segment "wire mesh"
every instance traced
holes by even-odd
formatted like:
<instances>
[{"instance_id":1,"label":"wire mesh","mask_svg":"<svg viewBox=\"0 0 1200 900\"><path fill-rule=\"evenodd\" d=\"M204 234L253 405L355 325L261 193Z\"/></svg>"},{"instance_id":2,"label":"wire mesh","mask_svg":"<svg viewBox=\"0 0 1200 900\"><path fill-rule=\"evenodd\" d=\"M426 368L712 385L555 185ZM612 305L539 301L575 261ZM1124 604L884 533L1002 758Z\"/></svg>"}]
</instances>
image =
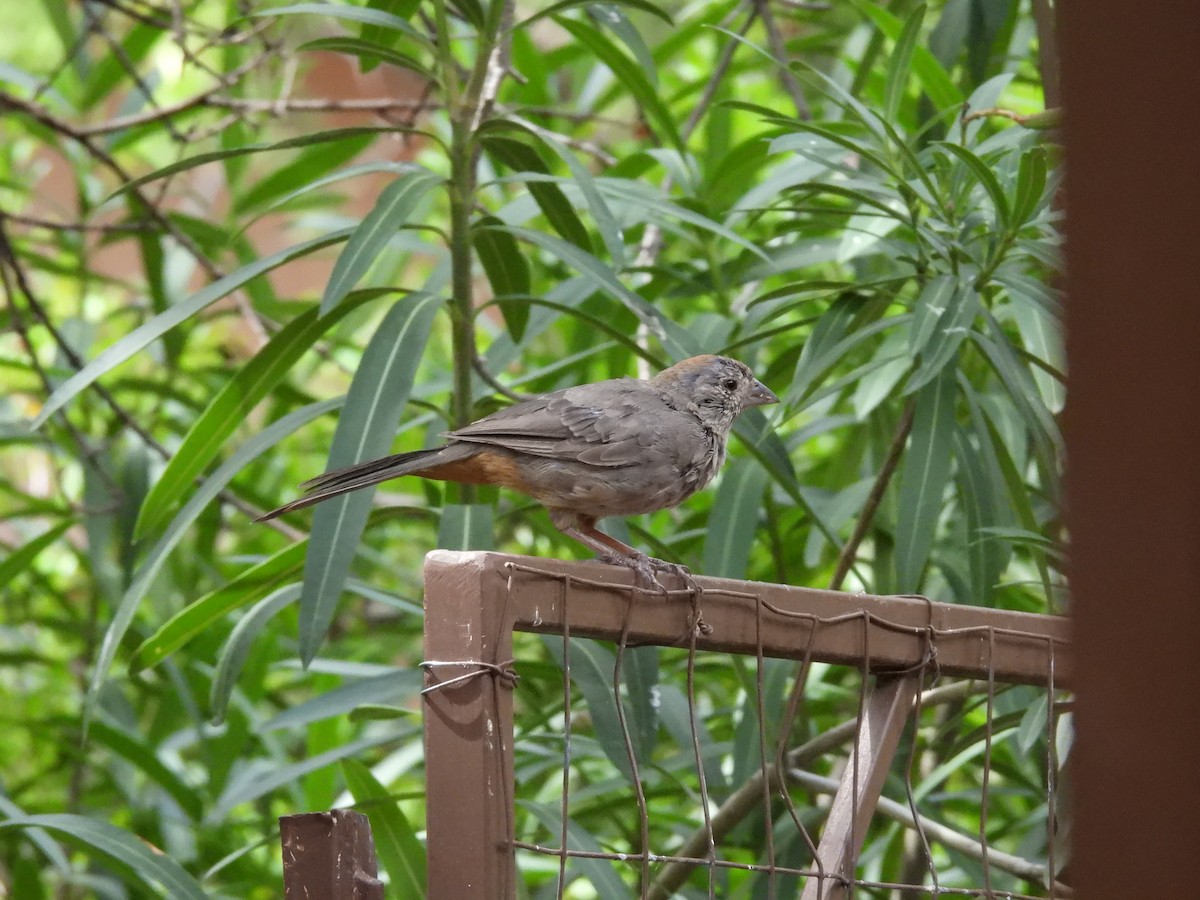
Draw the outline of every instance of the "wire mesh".
<instances>
[{"instance_id":1,"label":"wire mesh","mask_svg":"<svg viewBox=\"0 0 1200 900\"><path fill-rule=\"evenodd\" d=\"M997 626L939 627L932 602L925 626L886 619L844 594L845 613L820 615L778 605L748 583L692 584L658 593L506 558L499 601L504 609L521 606L523 593L555 593L557 634L519 635L514 655L523 680L515 696L526 725L507 746L515 779L504 807L520 882L538 897L696 897L909 898L945 896L1026 898L1072 896L1058 877L1062 853L1056 833L1060 765L1069 728L1069 698L1055 678L1067 651L1062 633ZM733 602L753 611L753 646L747 654L701 649L717 637L704 612L717 602ZM611 645L573 632L578 603L593 603L596 590L621 594ZM684 606L683 627L648 641L644 626L632 627L635 611L654 603ZM978 650L981 677L967 680L942 671L940 650L968 635ZM824 632L850 624L858 634L857 659L829 663L813 652ZM1046 668L1033 684L1014 684L1009 661L1015 642L1037 647ZM920 655L904 666L882 665L877 649L891 632L919 638ZM527 622L515 616L517 630L548 631L536 606ZM790 659L772 658L784 646Z\"/></svg>"}]
</instances>

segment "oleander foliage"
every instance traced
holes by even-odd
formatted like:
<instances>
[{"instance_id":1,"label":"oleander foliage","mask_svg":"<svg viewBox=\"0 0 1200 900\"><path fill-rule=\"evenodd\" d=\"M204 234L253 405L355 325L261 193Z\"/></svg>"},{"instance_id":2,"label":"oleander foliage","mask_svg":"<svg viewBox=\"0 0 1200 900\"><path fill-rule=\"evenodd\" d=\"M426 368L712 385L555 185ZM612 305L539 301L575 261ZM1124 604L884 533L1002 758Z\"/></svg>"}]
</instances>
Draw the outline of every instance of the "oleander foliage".
<instances>
[{"instance_id":1,"label":"oleander foliage","mask_svg":"<svg viewBox=\"0 0 1200 900\"><path fill-rule=\"evenodd\" d=\"M1063 377L1056 271L1060 221L1054 134L977 112L1001 108L1026 116L1044 107L1034 17L1016 0L831 4L369 0L365 5L43 0L31 9L6 0L0 44L0 254L5 302L0 312L0 716L0 883L11 897L278 897L277 815L356 803L371 814L396 897L422 892L423 780L418 707L422 554L436 546L580 557L533 503L507 493L404 481L299 513L274 529L251 521L322 469L421 445L519 394L656 369L696 352L723 352L747 361L784 402L745 416L719 482L678 509L609 526L649 551L707 574L931 597L1040 612L1062 610L1059 503ZM657 838L667 847L697 827L680 654L641 651L627 685ZM624 745L611 726L611 648L580 643L592 665L575 667L578 778L590 799L572 810L580 847L637 848ZM1046 858L1047 711L1019 688L997 698L989 837L1034 861ZM553 642L525 642L518 703L519 832L534 839L556 834L563 702ZM916 774L922 813L977 832L981 710L976 704L925 722ZM696 671L716 803L758 766L755 666L719 659ZM796 735L817 733L854 714L856 675L818 666ZM304 76L336 56L371 85L369 111L348 119L323 79ZM567 897L621 896L637 875L603 862L571 866ZM912 875L914 849L898 825L874 837L866 855L876 877ZM760 896L764 877L746 871L723 874L720 896ZM768 667L762 709L780 710L793 667ZM525 872L524 896L554 896L557 865ZM733 835L746 862L763 858L762 821ZM794 865L808 857L784 815L779 840ZM973 862L939 850L938 866L974 875Z\"/></svg>"}]
</instances>

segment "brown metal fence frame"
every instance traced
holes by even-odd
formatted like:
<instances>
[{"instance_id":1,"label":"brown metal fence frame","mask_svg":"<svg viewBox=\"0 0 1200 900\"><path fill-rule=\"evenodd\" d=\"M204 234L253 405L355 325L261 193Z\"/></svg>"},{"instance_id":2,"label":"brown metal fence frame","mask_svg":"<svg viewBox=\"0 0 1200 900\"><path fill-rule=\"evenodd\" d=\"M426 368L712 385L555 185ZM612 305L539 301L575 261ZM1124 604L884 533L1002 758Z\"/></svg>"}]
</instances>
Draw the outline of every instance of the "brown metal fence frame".
<instances>
[{"instance_id":1,"label":"brown metal fence frame","mask_svg":"<svg viewBox=\"0 0 1200 900\"><path fill-rule=\"evenodd\" d=\"M873 690L862 699L853 748L814 856L802 900L834 900L845 896L890 763L927 671L985 681L990 711L995 682L1041 685L1052 691L1071 686L1066 618L938 603L920 597L884 597L708 578L655 594L633 588L628 571L608 566L482 553L435 551L425 558L425 730L429 895L433 900L514 897L516 892L516 848L558 854L561 867L578 852L525 845L513 839L513 630L612 640L620 647L649 644L777 658L855 666L877 677ZM653 857L646 845L645 803L639 795L643 826L643 852L622 857L642 863L642 896L666 896L648 891L648 862L675 864L683 881L692 866L721 865L713 857L710 835L706 856ZM784 760L782 747L771 765L764 756L758 792L765 798ZM1056 883L1053 848L1047 878L1053 896L1068 896L1069 890ZM793 810L789 810L811 847L812 842ZM1049 779L1054 780L1053 727ZM795 715L796 696L784 717Z\"/></svg>"}]
</instances>

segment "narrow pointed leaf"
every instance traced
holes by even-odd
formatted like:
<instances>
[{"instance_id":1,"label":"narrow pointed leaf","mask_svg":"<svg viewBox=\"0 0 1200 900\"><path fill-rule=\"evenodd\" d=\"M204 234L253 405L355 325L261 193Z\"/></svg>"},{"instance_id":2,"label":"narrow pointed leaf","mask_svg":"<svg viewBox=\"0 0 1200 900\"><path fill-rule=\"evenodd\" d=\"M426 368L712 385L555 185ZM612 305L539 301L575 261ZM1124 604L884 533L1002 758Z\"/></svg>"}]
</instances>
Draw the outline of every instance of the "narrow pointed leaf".
<instances>
[{"instance_id":1,"label":"narrow pointed leaf","mask_svg":"<svg viewBox=\"0 0 1200 900\"><path fill-rule=\"evenodd\" d=\"M610 208L597 188L596 180L592 178L591 174L567 147L545 135L538 135L539 139L550 148L564 161L571 173L571 183L582 193L609 256L616 268L623 268L625 264L624 243L620 228Z\"/></svg>"},{"instance_id":2,"label":"narrow pointed leaf","mask_svg":"<svg viewBox=\"0 0 1200 900\"><path fill-rule=\"evenodd\" d=\"M302 541L288 546L241 573L223 586L205 595L178 612L137 648L128 666L132 674L158 664L202 632L220 622L232 611L257 601L297 577L302 568L307 541ZM111 627L105 638L105 644L93 678L93 691L99 687L104 659L111 660L115 648L106 652L112 632Z\"/></svg>"},{"instance_id":3,"label":"narrow pointed leaf","mask_svg":"<svg viewBox=\"0 0 1200 900\"><path fill-rule=\"evenodd\" d=\"M590 7L595 4L595 0L562 0L531 15L517 24L515 28L527 28L535 22L578 7ZM645 0L607 0L611 3L643 11L655 16L669 25L674 24L669 14L663 9L656 5Z\"/></svg>"},{"instance_id":4,"label":"narrow pointed leaf","mask_svg":"<svg viewBox=\"0 0 1200 900\"><path fill-rule=\"evenodd\" d=\"M398 31L426 46L430 45L430 39L399 16L379 10L344 4L306 2L279 7L256 10L249 15L260 17L309 14L317 16L349 20L384 29Z\"/></svg>"},{"instance_id":5,"label":"narrow pointed leaf","mask_svg":"<svg viewBox=\"0 0 1200 900\"><path fill-rule=\"evenodd\" d=\"M556 16L555 21L592 52L597 59L610 69L638 103L642 111L662 138L678 149L683 150L683 143L676 127L674 118L661 99L657 90L635 64L599 31L582 22Z\"/></svg>"},{"instance_id":6,"label":"narrow pointed leaf","mask_svg":"<svg viewBox=\"0 0 1200 900\"><path fill-rule=\"evenodd\" d=\"M494 540L492 514L492 506L488 504L450 504L442 508L437 543L438 548L450 550L494 550Z\"/></svg>"},{"instance_id":7,"label":"narrow pointed leaf","mask_svg":"<svg viewBox=\"0 0 1200 900\"><path fill-rule=\"evenodd\" d=\"M360 38L348 37L331 37L313 40L299 46L297 50L330 51L356 56L362 59L369 59L385 62L391 65L417 72L430 81L436 81L434 74L420 61L409 55L378 43Z\"/></svg>"},{"instance_id":8,"label":"narrow pointed leaf","mask_svg":"<svg viewBox=\"0 0 1200 900\"><path fill-rule=\"evenodd\" d=\"M661 332L658 312L642 297L625 286L618 278L615 272L596 257L556 237L529 229L510 225L505 228L515 236L541 247L591 280L598 288L623 304L656 332Z\"/></svg>"},{"instance_id":9,"label":"narrow pointed leaf","mask_svg":"<svg viewBox=\"0 0 1200 900\"><path fill-rule=\"evenodd\" d=\"M910 66L937 110L943 110L961 105L964 99L962 93L954 84L953 80L930 50L919 43L914 46ZM860 2L855 5L890 39L897 41L907 24L886 9L871 2Z\"/></svg>"},{"instance_id":10,"label":"narrow pointed leaf","mask_svg":"<svg viewBox=\"0 0 1200 900\"><path fill-rule=\"evenodd\" d=\"M138 607L149 591L171 552L201 512L245 466L285 437L317 417L340 407L345 398L340 397L302 407L268 426L243 444L194 492L148 553L117 607L105 638L97 671L107 671L115 648L121 641Z\"/></svg>"},{"instance_id":11,"label":"narrow pointed leaf","mask_svg":"<svg viewBox=\"0 0 1200 900\"><path fill-rule=\"evenodd\" d=\"M570 677L582 694L591 717L596 738L609 761L628 779L633 778L613 692L613 676L615 657L612 651L595 640L583 638L570 640ZM563 640L556 637L543 637L543 643L561 669L563 666Z\"/></svg>"},{"instance_id":12,"label":"narrow pointed leaf","mask_svg":"<svg viewBox=\"0 0 1200 900\"><path fill-rule=\"evenodd\" d=\"M319 754L302 758L299 762L283 765L273 762L268 766L261 767L249 765L237 770L209 811L206 822L211 824L224 823L233 809L251 803L283 787L302 783L305 776L346 759L365 754L370 749L382 745L410 739L415 728L404 726L390 729L379 735L349 742Z\"/></svg>"},{"instance_id":13,"label":"narrow pointed leaf","mask_svg":"<svg viewBox=\"0 0 1200 900\"><path fill-rule=\"evenodd\" d=\"M238 677L254 642L274 616L294 603L299 597L302 586L298 583L284 586L256 603L237 623L222 648L209 692L209 711L211 724L218 725L223 722Z\"/></svg>"},{"instance_id":14,"label":"narrow pointed leaf","mask_svg":"<svg viewBox=\"0 0 1200 900\"><path fill-rule=\"evenodd\" d=\"M1044 148L1036 147L1022 155L1019 165L1016 194L1013 204L1013 219L1016 226L1020 226L1027 222L1041 203L1048 179L1046 152Z\"/></svg>"},{"instance_id":15,"label":"narrow pointed leaf","mask_svg":"<svg viewBox=\"0 0 1200 900\"><path fill-rule=\"evenodd\" d=\"M926 10L925 4L919 4L908 16L899 35L895 37L895 46L888 66L885 90L884 115L887 120L895 121L910 75L912 57Z\"/></svg>"},{"instance_id":16,"label":"narrow pointed leaf","mask_svg":"<svg viewBox=\"0 0 1200 900\"><path fill-rule=\"evenodd\" d=\"M394 668L381 674L349 681L331 690L284 710L261 725L259 730L264 733L285 729L295 729L336 716L348 715L363 704L395 704L404 702L419 694L424 677L418 668L406 669Z\"/></svg>"},{"instance_id":17,"label":"narrow pointed leaf","mask_svg":"<svg viewBox=\"0 0 1200 900\"><path fill-rule=\"evenodd\" d=\"M6 586L22 572L29 568L33 561L44 549L53 543L73 525L75 521L65 521L26 543L12 552L0 561L0 586Z\"/></svg>"},{"instance_id":18,"label":"narrow pointed leaf","mask_svg":"<svg viewBox=\"0 0 1200 900\"><path fill-rule=\"evenodd\" d=\"M435 315L444 302L440 296L423 291L411 294L390 309L367 346L347 394L331 446L328 469L337 469L387 454L412 388L415 371L424 353ZM307 664L320 647L335 611L370 512L374 490L356 491L320 504L313 515L309 554L304 569L304 588L300 603L300 656Z\"/></svg>"},{"instance_id":19,"label":"narrow pointed leaf","mask_svg":"<svg viewBox=\"0 0 1200 900\"><path fill-rule=\"evenodd\" d=\"M553 228L565 240L588 253L594 249L588 232L569 201L557 184L535 181L529 183L529 192ZM479 137L485 149L494 159L515 172L528 172L550 176L550 169L539 153L528 144L484 130Z\"/></svg>"},{"instance_id":20,"label":"narrow pointed leaf","mask_svg":"<svg viewBox=\"0 0 1200 900\"><path fill-rule=\"evenodd\" d=\"M895 548L898 591L915 593L920 586L921 576L932 547L938 521L943 509L943 496L950 473L955 420L956 379L953 367L948 365L938 378L922 389L917 398L910 445L903 464L900 485L898 520L896 525Z\"/></svg>"},{"instance_id":21,"label":"narrow pointed leaf","mask_svg":"<svg viewBox=\"0 0 1200 900\"><path fill-rule=\"evenodd\" d=\"M331 327L357 304L349 304L327 316L319 316L317 309L311 309L292 320L269 341L217 394L189 430L160 477L143 502L137 524L137 536L141 538L158 529L173 509L178 500L192 488L196 479L220 453L226 441L243 422L249 413L288 373L296 361Z\"/></svg>"},{"instance_id":22,"label":"narrow pointed leaf","mask_svg":"<svg viewBox=\"0 0 1200 900\"><path fill-rule=\"evenodd\" d=\"M344 229L285 249L247 265L216 281L169 308L108 347L89 363L58 386L46 402L32 426L35 430L82 390L153 342L172 328L190 318L254 278L285 263L345 239L352 229Z\"/></svg>"},{"instance_id":23,"label":"narrow pointed leaf","mask_svg":"<svg viewBox=\"0 0 1200 900\"><path fill-rule=\"evenodd\" d=\"M940 275L931 279L922 289L915 302L913 310L913 324L909 334L909 352L914 358L920 356L949 307L957 286L957 279L950 275Z\"/></svg>"},{"instance_id":24,"label":"narrow pointed leaf","mask_svg":"<svg viewBox=\"0 0 1200 900\"><path fill-rule=\"evenodd\" d=\"M208 894L179 864L162 852L157 852L139 837L112 824L80 815L66 814L45 814L15 817L0 821L0 828L40 828L61 834L94 850L104 856L118 862L131 871L136 879L153 891L158 887L174 900L207 900Z\"/></svg>"},{"instance_id":25,"label":"narrow pointed leaf","mask_svg":"<svg viewBox=\"0 0 1200 900\"><path fill-rule=\"evenodd\" d=\"M704 544L704 574L713 576L740 579L745 577L751 549L755 539L763 495L769 477L766 469L752 458L739 458L726 467L714 501Z\"/></svg>"},{"instance_id":26,"label":"narrow pointed leaf","mask_svg":"<svg viewBox=\"0 0 1200 900\"><path fill-rule=\"evenodd\" d=\"M103 721L94 721L89 730L89 740L95 745L104 747L133 764L139 776L152 782L170 796L193 821L199 821L203 812L202 794L190 786L158 757L156 745Z\"/></svg>"},{"instance_id":27,"label":"narrow pointed leaf","mask_svg":"<svg viewBox=\"0 0 1200 900\"><path fill-rule=\"evenodd\" d=\"M1008 199L993 169L985 162L965 147L951 142L940 142L936 146L963 162L975 179L984 189L991 200L999 229L1007 228L1012 220L1012 216Z\"/></svg>"},{"instance_id":28,"label":"narrow pointed leaf","mask_svg":"<svg viewBox=\"0 0 1200 900\"><path fill-rule=\"evenodd\" d=\"M382 864L389 877L391 888L395 895L415 899L425 897L426 881L426 852L418 838L416 832L384 785L377 780L369 768L356 759L344 759L341 766L347 785L357 804L370 820L372 835Z\"/></svg>"},{"instance_id":29,"label":"narrow pointed leaf","mask_svg":"<svg viewBox=\"0 0 1200 900\"><path fill-rule=\"evenodd\" d=\"M515 342L521 341L529 316L529 304L523 300L503 298L530 294L532 287L530 268L527 260L512 235L495 226L503 226L502 221L493 216L484 216L477 221L472 229L472 239L477 255L490 283L509 332Z\"/></svg>"},{"instance_id":30,"label":"narrow pointed leaf","mask_svg":"<svg viewBox=\"0 0 1200 900\"><path fill-rule=\"evenodd\" d=\"M380 193L375 205L353 232L335 263L322 298L320 309L322 315L328 313L354 288L389 242L407 221L423 198L443 178L428 171L421 170L400 177Z\"/></svg>"},{"instance_id":31,"label":"narrow pointed leaf","mask_svg":"<svg viewBox=\"0 0 1200 900\"><path fill-rule=\"evenodd\" d=\"M964 340L971 332L971 326L981 307L978 296L969 278L957 283L947 302L947 307L938 320L932 335L923 348L919 365L910 378L903 392L910 393L919 389L931 381L956 358L959 349Z\"/></svg>"},{"instance_id":32,"label":"narrow pointed leaf","mask_svg":"<svg viewBox=\"0 0 1200 900\"><path fill-rule=\"evenodd\" d=\"M231 158L272 151L295 149L323 143L336 143L360 136L372 136L404 130L396 127L357 126L348 128L311 132L277 142L246 144L230 148L202 153L176 162L134 179L124 184L114 192L114 196L151 182L212 162L227 160Z\"/></svg>"}]
</instances>

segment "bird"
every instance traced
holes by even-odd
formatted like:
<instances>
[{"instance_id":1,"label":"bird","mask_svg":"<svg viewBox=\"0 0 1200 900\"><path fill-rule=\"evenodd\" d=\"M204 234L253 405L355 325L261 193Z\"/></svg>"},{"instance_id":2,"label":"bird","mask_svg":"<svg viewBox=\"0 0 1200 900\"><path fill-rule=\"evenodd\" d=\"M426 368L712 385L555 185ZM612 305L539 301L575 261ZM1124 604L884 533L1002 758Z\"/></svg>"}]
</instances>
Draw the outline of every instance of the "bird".
<instances>
[{"instance_id":1,"label":"bird","mask_svg":"<svg viewBox=\"0 0 1200 900\"><path fill-rule=\"evenodd\" d=\"M778 397L741 361L717 355L702 355L682 360L649 379L624 377L570 387L526 399L443 435L447 443L431 449L400 453L330 471L300 485L305 495L258 518L261 522L354 491L407 475L457 483L501 485L532 497L547 508L551 522L561 532L593 551L600 561L631 568L643 583L653 583L657 571L687 576L686 567L654 558L597 529L599 518L644 514L676 506L711 482L726 458L728 438L736 417L746 409L779 402Z\"/></svg>"}]
</instances>

